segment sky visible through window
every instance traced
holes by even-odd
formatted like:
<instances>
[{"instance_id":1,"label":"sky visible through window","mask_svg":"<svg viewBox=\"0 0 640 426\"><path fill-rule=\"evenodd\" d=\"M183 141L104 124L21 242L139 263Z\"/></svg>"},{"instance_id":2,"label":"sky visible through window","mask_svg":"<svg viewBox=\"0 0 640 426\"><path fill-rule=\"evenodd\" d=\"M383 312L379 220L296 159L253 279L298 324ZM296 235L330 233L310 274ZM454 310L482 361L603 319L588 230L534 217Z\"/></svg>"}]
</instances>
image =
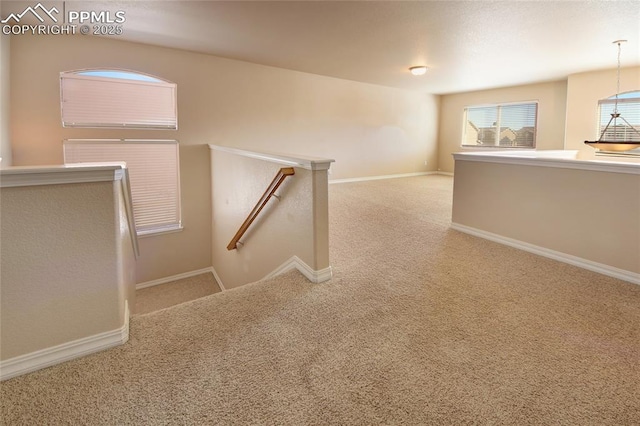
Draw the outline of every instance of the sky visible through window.
<instances>
[{"instance_id":1,"label":"sky visible through window","mask_svg":"<svg viewBox=\"0 0 640 426\"><path fill-rule=\"evenodd\" d=\"M626 100L633 99L638 102L622 102L618 103L618 112L631 126L640 126L640 91L634 91L630 92L622 93L618 95L618 100ZM601 108L600 120L600 124L603 128L607 124L611 117L610 114L613 113L615 105L615 95L606 99L605 103L601 100L600 104ZM617 124L623 124L622 120L616 120L621 122Z\"/></svg>"},{"instance_id":2,"label":"sky visible through window","mask_svg":"<svg viewBox=\"0 0 640 426\"><path fill-rule=\"evenodd\" d=\"M627 99L640 98L640 91L633 91L631 92L621 93L618 95L618 99ZM612 96L607 99L615 100L615 95Z\"/></svg>"},{"instance_id":3,"label":"sky visible through window","mask_svg":"<svg viewBox=\"0 0 640 426\"><path fill-rule=\"evenodd\" d=\"M468 121L472 122L477 128L490 127L495 126L497 119L497 108L482 108L474 109L470 108L468 111L467 116Z\"/></svg>"},{"instance_id":4,"label":"sky visible through window","mask_svg":"<svg viewBox=\"0 0 640 426\"><path fill-rule=\"evenodd\" d=\"M153 82L163 82L156 78L147 75L124 71L112 70L90 70L88 71L82 71L77 74L89 76L110 78L131 80Z\"/></svg>"}]
</instances>

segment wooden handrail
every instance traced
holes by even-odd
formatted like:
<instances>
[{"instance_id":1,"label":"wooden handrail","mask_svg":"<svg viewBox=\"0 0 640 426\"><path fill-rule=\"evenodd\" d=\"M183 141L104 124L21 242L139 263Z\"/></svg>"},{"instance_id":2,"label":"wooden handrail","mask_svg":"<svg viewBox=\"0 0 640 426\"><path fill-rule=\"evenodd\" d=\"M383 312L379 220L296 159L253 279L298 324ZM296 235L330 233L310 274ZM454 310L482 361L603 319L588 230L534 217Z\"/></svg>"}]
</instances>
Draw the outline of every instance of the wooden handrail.
<instances>
[{"instance_id":1,"label":"wooden handrail","mask_svg":"<svg viewBox=\"0 0 640 426\"><path fill-rule=\"evenodd\" d=\"M234 236L226 248L229 250L237 249L237 244L249 227L259 214L266 204L274 194L275 192L286 178L287 177L295 174L294 168L290 167L286 168L281 168L276 175L269 186Z\"/></svg>"}]
</instances>

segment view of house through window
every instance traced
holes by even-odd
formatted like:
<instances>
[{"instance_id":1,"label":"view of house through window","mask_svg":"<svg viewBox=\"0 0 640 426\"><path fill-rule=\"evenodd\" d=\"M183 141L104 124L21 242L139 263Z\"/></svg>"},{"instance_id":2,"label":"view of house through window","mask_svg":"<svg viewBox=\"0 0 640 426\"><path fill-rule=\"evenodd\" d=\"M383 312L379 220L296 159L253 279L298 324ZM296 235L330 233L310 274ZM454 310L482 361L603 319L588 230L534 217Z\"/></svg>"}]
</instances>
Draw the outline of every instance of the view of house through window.
<instances>
[{"instance_id":1,"label":"view of house through window","mask_svg":"<svg viewBox=\"0 0 640 426\"><path fill-rule=\"evenodd\" d=\"M61 73L61 111L63 126L68 127L97 127L105 129L140 128L177 129L176 84L149 75L119 70L82 70ZM179 146L176 140L90 139L64 141L64 164L87 162L126 162L129 174L136 231L140 235L171 231L181 229Z\"/></svg>"},{"instance_id":2,"label":"view of house through window","mask_svg":"<svg viewBox=\"0 0 640 426\"><path fill-rule=\"evenodd\" d=\"M464 125L462 146L515 148L535 148L536 142L537 102L529 103L499 104L493 105L471 106L464 109Z\"/></svg>"},{"instance_id":3,"label":"view of house through window","mask_svg":"<svg viewBox=\"0 0 640 426\"><path fill-rule=\"evenodd\" d=\"M602 135L602 140L613 141L625 141L640 142L640 90L618 94L617 108L618 112L624 120L619 118L607 125L611 119L611 114L615 111L616 99L615 95L599 101L599 114L598 139ZM633 155L640 155L640 148L622 152L616 152L616 155L624 154ZM602 134L606 127L606 132Z\"/></svg>"}]
</instances>

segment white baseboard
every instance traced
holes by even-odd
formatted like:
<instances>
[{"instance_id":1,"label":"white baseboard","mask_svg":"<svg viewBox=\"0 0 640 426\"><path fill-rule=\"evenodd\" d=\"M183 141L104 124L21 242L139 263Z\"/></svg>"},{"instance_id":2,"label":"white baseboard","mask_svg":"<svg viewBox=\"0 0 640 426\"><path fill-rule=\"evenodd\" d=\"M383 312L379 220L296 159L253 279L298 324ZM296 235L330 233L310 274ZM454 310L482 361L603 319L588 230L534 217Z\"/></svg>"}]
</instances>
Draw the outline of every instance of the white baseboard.
<instances>
[{"instance_id":1,"label":"white baseboard","mask_svg":"<svg viewBox=\"0 0 640 426\"><path fill-rule=\"evenodd\" d=\"M421 176L438 174L439 172L432 171L428 172L420 172L400 174L395 174L376 176L371 176L355 178L337 179L329 180L329 184L331 184L357 182L377 180L399 178Z\"/></svg>"},{"instance_id":2,"label":"white baseboard","mask_svg":"<svg viewBox=\"0 0 640 426\"><path fill-rule=\"evenodd\" d=\"M571 255L503 236L452 222L451 228L458 231L499 243L552 259L605 275L632 283L640 285L640 274Z\"/></svg>"},{"instance_id":3,"label":"white baseboard","mask_svg":"<svg viewBox=\"0 0 640 426\"><path fill-rule=\"evenodd\" d=\"M332 276L332 269L330 266L318 271L314 270L297 256L292 256L292 257L266 276L263 279L271 278L294 269L296 269L312 282L319 283L330 280Z\"/></svg>"},{"instance_id":4,"label":"white baseboard","mask_svg":"<svg viewBox=\"0 0 640 426\"><path fill-rule=\"evenodd\" d=\"M453 177L454 175L454 173L450 172L438 171L436 174L440 175L449 176Z\"/></svg>"},{"instance_id":5,"label":"white baseboard","mask_svg":"<svg viewBox=\"0 0 640 426\"><path fill-rule=\"evenodd\" d=\"M2 361L0 361L0 381L5 380L87 355L121 345L127 342L129 338L129 311L128 302L125 300L125 313L123 326L118 329L109 331L83 338Z\"/></svg>"},{"instance_id":6,"label":"white baseboard","mask_svg":"<svg viewBox=\"0 0 640 426\"><path fill-rule=\"evenodd\" d=\"M216 278L217 277L212 267L209 267L201 269L175 275L157 279L136 284L136 290L163 284L177 280L187 278L206 273L213 273Z\"/></svg>"},{"instance_id":7,"label":"white baseboard","mask_svg":"<svg viewBox=\"0 0 640 426\"><path fill-rule=\"evenodd\" d=\"M297 256L292 257L262 279L272 278L295 268L311 281L315 283L320 283L331 279L332 275L332 270L330 266L318 271L314 270ZM212 273L220 288L223 292L227 290L214 267L209 267L198 270L175 275L142 283L136 285L136 290L166 283L181 279L187 278L205 273Z\"/></svg>"}]
</instances>

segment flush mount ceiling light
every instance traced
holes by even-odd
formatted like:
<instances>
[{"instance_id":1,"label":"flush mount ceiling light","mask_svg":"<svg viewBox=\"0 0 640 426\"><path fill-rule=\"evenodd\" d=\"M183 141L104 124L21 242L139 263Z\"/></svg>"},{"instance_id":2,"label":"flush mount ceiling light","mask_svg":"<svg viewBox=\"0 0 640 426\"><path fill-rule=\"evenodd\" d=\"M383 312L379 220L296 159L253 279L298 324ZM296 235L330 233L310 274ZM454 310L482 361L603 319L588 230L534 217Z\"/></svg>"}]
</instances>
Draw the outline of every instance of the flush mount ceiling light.
<instances>
[{"instance_id":1,"label":"flush mount ceiling light","mask_svg":"<svg viewBox=\"0 0 640 426\"><path fill-rule=\"evenodd\" d=\"M617 89L615 99L614 110L609 121L605 127L597 141L585 141L584 143L594 148L605 151L617 151L619 152L626 151L640 147L640 132L625 119L618 111L618 99L620 91L620 62L621 44L628 40L617 40L612 42L618 46L617 67ZM607 134L607 131L613 123L612 129Z\"/></svg>"},{"instance_id":2,"label":"flush mount ceiling light","mask_svg":"<svg viewBox=\"0 0 640 426\"><path fill-rule=\"evenodd\" d=\"M417 76L426 74L427 68L426 66L412 66L414 67L410 67L409 70L412 74Z\"/></svg>"}]
</instances>

